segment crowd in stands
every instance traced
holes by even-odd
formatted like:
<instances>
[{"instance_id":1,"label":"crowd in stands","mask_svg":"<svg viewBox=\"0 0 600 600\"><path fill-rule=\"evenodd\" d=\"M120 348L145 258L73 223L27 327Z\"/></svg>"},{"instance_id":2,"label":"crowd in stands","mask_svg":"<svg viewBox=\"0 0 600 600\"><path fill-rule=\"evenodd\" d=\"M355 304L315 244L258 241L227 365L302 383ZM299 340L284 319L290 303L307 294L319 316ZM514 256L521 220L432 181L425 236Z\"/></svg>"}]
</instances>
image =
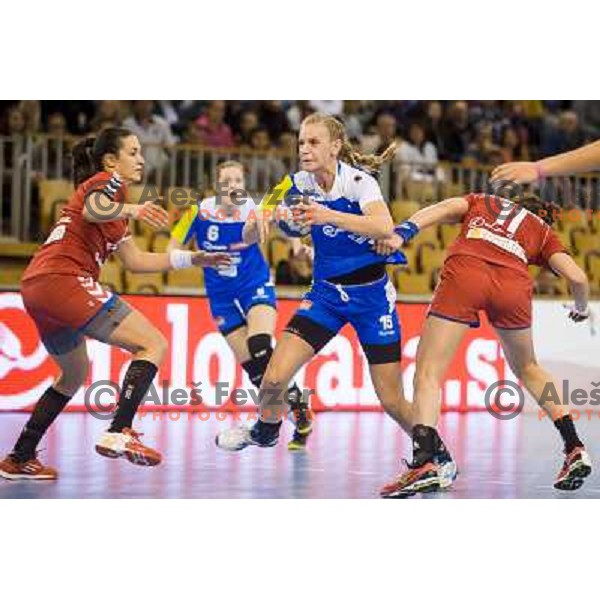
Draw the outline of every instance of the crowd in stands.
<instances>
[{"instance_id":1,"label":"crowd in stands","mask_svg":"<svg viewBox=\"0 0 600 600\"><path fill-rule=\"evenodd\" d=\"M172 146L254 152L252 156L255 189L266 189L285 171L293 168L292 160L297 144L297 135L303 118L315 110L334 115L344 122L349 138L363 153L380 152L396 141L395 180L389 187L392 215L400 220L397 210L409 210L414 200L405 182L428 186L437 182L449 187L458 183L440 163L458 164L466 167L492 166L511 160L531 160L573 149L600 137L600 101L218 101L123 101L105 100L99 101L0 101L0 117L3 230L8 228L13 165L25 148L24 139L33 139L29 152L33 168L30 239L40 241L65 198L53 201L51 214L44 216L38 184L45 179L70 179L69 145L77 137L92 134L108 126L124 125L138 136L144 148L147 171L156 173L168 171ZM453 237L438 228L421 246L410 250L411 266L395 284L406 293L428 294L433 288L444 251ZM596 241L600 231L600 220L586 231L560 231L566 245L575 248L576 258L592 277L595 291L600 291L600 256ZM270 251L270 259L277 284L308 285L312 274L307 258L294 256L285 245L279 244L277 252ZM549 272L534 273L538 293L564 296L567 292ZM128 280L118 266L110 265L114 272L110 284L117 289L135 291L149 282ZM177 274L151 282L157 292L165 285L182 287ZM187 171L203 171L206 177L214 166L203 157ZM153 248L153 239L140 236L139 243ZM182 283L197 287L197 278ZM470 185L481 185L481 180L471 180ZM487 178L485 171L476 176Z\"/></svg>"},{"instance_id":2,"label":"crowd in stands","mask_svg":"<svg viewBox=\"0 0 600 600\"><path fill-rule=\"evenodd\" d=\"M337 116L344 122L351 139L365 151L379 151L393 141L398 141L397 160L422 163L424 171L434 168L439 160L470 164L492 165L511 160L532 159L572 149L600 136L600 101L501 101L493 100L471 101L274 101L148 101L0 101L0 133L5 135L46 133L54 136L90 134L110 125L123 125L133 130L144 144L161 144L168 147L177 143L199 144L216 148L239 147L258 150L287 150L294 147L301 120L310 112L319 111ZM147 158L152 167L159 168L167 158L162 151L154 150Z\"/></svg>"}]
</instances>

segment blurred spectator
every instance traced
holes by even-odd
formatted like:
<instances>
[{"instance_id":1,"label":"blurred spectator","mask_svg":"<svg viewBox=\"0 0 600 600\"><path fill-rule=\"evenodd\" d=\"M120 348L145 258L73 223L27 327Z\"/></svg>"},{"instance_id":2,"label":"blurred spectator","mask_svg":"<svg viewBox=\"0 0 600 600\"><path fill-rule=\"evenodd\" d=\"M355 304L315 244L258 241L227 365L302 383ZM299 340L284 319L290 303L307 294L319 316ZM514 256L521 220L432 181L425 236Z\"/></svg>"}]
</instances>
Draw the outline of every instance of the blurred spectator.
<instances>
[{"instance_id":1,"label":"blurred spectator","mask_svg":"<svg viewBox=\"0 0 600 600\"><path fill-rule=\"evenodd\" d=\"M21 111L25 120L25 133L30 134L35 134L41 131L41 101L37 100L24 100L19 103L19 108Z\"/></svg>"},{"instance_id":2,"label":"blurred spectator","mask_svg":"<svg viewBox=\"0 0 600 600\"><path fill-rule=\"evenodd\" d=\"M443 154L442 158L455 162L460 162L465 155L473 138L472 131L469 121L469 115L467 102L461 101L456 101L449 107L446 118L442 126L443 150Z\"/></svg>"},{"instance_id":3,"label":"blurred spectator","mask_svg":"<svg viewBox=\"0 0 600 600\"><path fill-rule=\"evenodd\" d=\"M176 142L169 125L164 118L154 113L154 102L150 100L135 100L133 104L133 115L124 120L123 125L134 133L138 138L143 147L145 162L145 171L149 176L163 169L168 161L168 155L164 148L169 149Z\"/></svg>"},{"instance_id":4,"label":"blurred spectator","mask_svg":"<svg viewBox=\"0 0 600 600\"><path fill-rule=\"evenodd\" d=\"M250 134L250 148L257 153L250 158L248 167L250 188L257 191L264 191L270 188L281 180L286 171L285 166L281 160L271 154L272 150L271 140L267 129L263 127L258 127Z\"/></svg>"},{"instance_id":5,"label":"blurred spectator","mask_svg":"<svg viewBox=\"0 0 600 600\"><path fill-rule=\"evenodd\" d=\"M406 163L406 173L412 181L432 181L434 178L438 161L437 151L433 143L426 140L425 131L421 123L417 122L413 122L409 127L408 134L408 140L402 141L396 154L396 159L403 163Z\"/></svg>"},{"instance_id":6,"label":"blurred spectator","mask_svg":"<svg viewBox=\"0 0 600 600\"><path fill-rule=\"evenodd\" d=\"M268 130L271 139L279 139L281 134L290 131L290 124L287 116L283 108L281 101L275 100L269 100L261 103L258 116L260 124Z\"/></svg>"},{"instance_id":7,"label":"blurred spectator","mask_svg":"<svg viewBox=\"0 0 600 600\"><path fill-rule=\"evenodd\" d=\"M310 106L309 101L304 100L300 100L291 105L286 114L288 120L293 131L298 132L302 121L307 116L313 112L312 108Z\"/></svg>"},{"instance_id":8,"label":"blurred spectator","mask_svg":"<svg viewBox=\"0 0 600 600\"><path fill-rule=\"evenodd\" d=\"M49 137L39 139L33 147L32 160L33 177L39 180L46 178L59 179L70 179L71 173L71 152L72 140L69 136L66 119L62 113L55 112L48 116L47 132Z\"/></svg>"},{"instance_id":9,"label":"blurred spectator","mask_svg":"<svg viewBox=\"0 0 600 600\"><path fill-rule=\"evenodd\" d=\"M468 158L473 159L480 164L487 165L490 159L490 154L499 150L499 147L493 142L493 127L491 123L487 122L480 122L477 128L477 134L474 142L469 145L467 154Z\"/></svg>"},{"instance_id":10,"label":"blurred spectator","mask_svg":"<svg viewBox=\"0 0 600 600\"><path fill-rule=\"evenodd\" d=\"M67 127L70 134L77 135L87 134L90 130L90 123L96 111L96 102L91 100L61 100L59 101L43 101L41 105L42 121L47 124L49 114L59 112L64 115L67 122Z\"/></svg>"},{"instance_id":11,"label":"blurred spectator","mask_svg":"<svg viewBox=\"0 0 600 600\"><path fill-rule=\"evenodd\" d=\"M277 265L275 278L276 284L287 285L310 285L312 281L312 267L310 259L306 253L295 255L291 248L287 260L282 261Z\"/></svg>"},{"instance_id":12,"label":"blurred spectator","mask_svg":"<svg viewBox=\"0 0 600 600\"><path fill-rule=\"evenodd\" d=\"M298 141L297 137L294 133L288 132L282 134L279 139L279 148L284 155L281 159L285 169L285 171L290 172L295 170Z\"/></svg>"},{"instance_id":13,"label":"blurred spectator","mask_svg":"<svg viewBox=\"0 0 600 600\"><path fill-rule=\"evenodd\" d=\"M397 136L397 122L395 117L389 113L381 113L377 116L375 134L370 136L363 137L362 144L363 151L367 153L374 153L378 154L384 151L390 144L398 141Z\"/></svg>"},{"instance_id":14,"label":"blurred spectator","mask_svg":"<svg viewBox=\"0 0 600 600\"><path fill-rule=\"evenodd\" d=\"M472 103L469 116L470 122L473 126L477 126L481 122L491 123L495 137L498 134L501 126L504 115L501 104L503 102L496 100L480 100Z\"/></svg>"},{"instance_id":15,"label":"blurred spectator","mask_svg":"<svg viewBox=\"0 0 600 600\"><path fill-rule=\"evenodd\" d=\"M325 114L334 116L338 116L342 114L344 105L344 101L340 100L310 100L309 104L312 110L316 112L320 112Z\"/></svg>"},{"instance_id":16,"label":"blurred spectator","mask_svg":"<svg viewBox=\"0 0 600 600\"><path fill-rule=\"evenodd\" d=\"M505 127L502 133L500 148L503 159L502 162L522 161L526 161L530 160L529 152L526 144L521 143L521 141L515 129L511 127Z\"/></svg>"},{"instance_id":17,"label":"blurred spectator","mask_svg":"<svg viewBox=\"0 0 600 600\"><path fill-rule=\"evenodd\" d=\"M555 124L549 118L546 122L542 136L542 140L541 151L544 156L556 154L572 150L580 146L586 141L576 113L572 111L564 111L560 113L557 124Z\"/></svg>"},{"instance_id":18,"label":"blurred spectator","mask_svg":"<svg viewBox=\"0 0 600 600\"><path fill-rule=\"evenodd\" d=\"M425 108L424 121L427 139L433 143L439 153L442 153L443 135L442 129L443 109L441 101L428 101Z\"/></svg>"},{"instance_id":19,"label":"blurred spectator","mask_svg":"<svg viewBox=\"0 0 600 600\"><path fill-rule=\"evenodd\" d=\"M251 134L259 126L259 120L255 111L247 110L241 113L239 121L239 132L237 140L238 145L244 148L249 148L251 144Z\"/></svg>"},{"instance_id":20,"label":"blurred spectator","mask_svg":"<svg viewBox=\"0 0 600 600\"><path fill-rule=\"evenodd\" d=\"M228 148L234 146L234 138L231 128L224 122L225 112L225 102L221 100L212 100L208 105L204 112L196 121L196 122L202 133L205 145L215 148Z\"/></svg>"},{"instance_id":21,"label":"blurred spectator","mask_svg":"<svg viewBox=\"0 0 600 600\"><path fill-rule=\"evenodd\" d=\"M101 100L97 107L96 113L90 123L90 127L93 132L96 133L105 128L110 127L116 127L121 125L123 117L123 112L122 101L112 100Z\"/></svg>"},{"instance_id":22,"label":"blurred spectator","mask_svg":"<svg viewBox=\"0 0 600 600\"><path fill-rule=\"evenodd\" d=\"M48 125L47 129L49 135L57 137L63 137L68 135L66 119L62 114L57 112L52 114L48 117Z\"/></svg>"},{"instance_id":23,"label":"blurred spectator","mask_svg":"<svg viewBox=\"0 0 600 600\"><path fill-rule=\"evenodd\" d=\"M358 143L362 134L363 128L363 124L360 115L360 101L354 100L345 100L343 108L343 114L341 118L345 126L348 139L352 142Z\"/></svg>"},{"instance_id":24,"label":"blurred spectator","mask_svg":"<svg viewBox=\"0 0 600 600\"><path fill-rule=\"evenodd\" d=\"M574 104L573 109L578 116L578 118L583 127L584 133L586 137L596 139L600 137L600 101L594 100L596 101L575 101Z\"/></svg>"},{"instance_id":25,"label":"blurred spectator","mask_svg":"<svg viewBox=\"0 0 600 600\"><path fill-rule=\"evenodd\" d=\"M7 127L7 133L9 136L18 135L24 135L26 132L26 123L25 116L22 110L17 106L11 108L8 112Z\"/></svg>"}]
</instances>

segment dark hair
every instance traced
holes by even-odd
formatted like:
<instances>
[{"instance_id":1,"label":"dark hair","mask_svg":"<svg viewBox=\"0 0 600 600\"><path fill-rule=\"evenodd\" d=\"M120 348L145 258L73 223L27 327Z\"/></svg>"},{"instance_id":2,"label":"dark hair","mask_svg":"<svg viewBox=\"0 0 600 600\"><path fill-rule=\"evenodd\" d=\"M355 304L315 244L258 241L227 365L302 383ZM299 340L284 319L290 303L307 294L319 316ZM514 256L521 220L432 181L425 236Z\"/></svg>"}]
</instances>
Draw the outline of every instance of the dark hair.
<instances>
[{"instance_id":1,"label":"dark hair","mask_svg":"<svg viewBox=\"0 0 600 600\"><path fill-rule=\"evenodd\" d=\"M72 150L73 164L73 179L76 186L77 186L97 173L103 171L103 159L105 155L111 153L117 155L121 147L121 140L134 134L128 129L119 127L110 127L101 131L97 137L90 137L86 138L75 145Z\"/></svg>"},{"instance_id":2,"label":"dark hair","mask_svg":"<svg viewBox=\"0 0 600 600\"><path fill-rule=\"evenodd\" d=\"M535 195L531 194L525 196L521 199L518 200L518 204L537 216L549 225L552 226L557 217L560 215L561 209L559 206L549 201L545 201Z\"/></svg>"}]
</instances>

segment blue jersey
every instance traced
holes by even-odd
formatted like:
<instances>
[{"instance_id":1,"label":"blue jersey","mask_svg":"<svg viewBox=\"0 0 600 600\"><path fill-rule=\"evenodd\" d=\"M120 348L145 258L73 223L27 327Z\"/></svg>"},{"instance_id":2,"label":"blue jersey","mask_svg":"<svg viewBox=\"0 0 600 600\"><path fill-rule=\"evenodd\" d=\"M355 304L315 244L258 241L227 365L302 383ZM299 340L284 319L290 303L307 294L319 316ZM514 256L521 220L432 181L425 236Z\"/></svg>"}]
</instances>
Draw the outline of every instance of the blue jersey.
<instances>
[{"instance_id":1,"label":"blue jersey","mask_svg":"<svg viewBox=\"0 0 600 600\"><path fill-rule=\"evenodd\" d=\"M375 178L361 170L339 161L334 183L329 193L322 190L313 174L303 171L287 176L274 190L274 200L280 199L286 195L309 195L316 201L324 204L330 209L362 216L365 205L375 201L383 201L381 189ZM386 258L379 255L374 252L372 239L331 225L312 225L311 232L314 249L314 280L318 281L346 274L371 264L386 262Z\"/></svg>"},{"instance_id":2,"label":"blue jersey","mask_svg":"<svg viewBox=\"0 0 600 600\"><path fill-rule=\"evenodd\" d=\"M232 265L216 269L204 268L206 290L209 295L235 294L237 291L266 284L270 278L270 271L258 244L244 244L242 234L244 224L250 215L257 212L255 203L250 198L241 206L236 206L231 216L226 215L222 206L217 204L215 196L202 201L199 206L194 206L188 210L174 228L170 236L185 245L195 237L198 249L209 252L229 252L232 256Z\"/></svg>"}]
</instances>

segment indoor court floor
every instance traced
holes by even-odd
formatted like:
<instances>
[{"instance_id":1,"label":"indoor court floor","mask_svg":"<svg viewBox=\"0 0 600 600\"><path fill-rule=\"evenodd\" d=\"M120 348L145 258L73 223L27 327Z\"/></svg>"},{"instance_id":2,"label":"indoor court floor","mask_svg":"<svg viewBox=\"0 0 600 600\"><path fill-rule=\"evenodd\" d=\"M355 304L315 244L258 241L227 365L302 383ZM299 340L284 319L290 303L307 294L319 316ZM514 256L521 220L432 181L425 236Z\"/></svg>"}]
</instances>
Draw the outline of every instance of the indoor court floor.
<instances>
[{"instance_id":1,"label":"indoor court floor","mask_svg":"<svg viewBox=\"0 0 600 600\"><path fill-rule=\"evenodd\" d=\"M231 424L231 417L221 422L213 412L208 420L200 421L197 413L149 413L136 420L133 426L145 433L143 440L165 454L164 464L154 468L137 467L124 460L111 460L95 454L94 442L107 423L84 413L62 414L42 445L41 461L59 468L60 478L55 482L14 482L0 479L0 498L377 498L380 486L390 480L401 468L401 457L410 458L409 440L387 416L374 412L330 412L317 414L316 427L305 452L291 453L286 448L292 426L285 423L279 445L274 448L249 448L239 453L228 453L216 448L214 441L216 432ZM447 413L442 416L440 430L458 463L460 474L451 491L426 495L427 499L474 498L600 498L600 471L594 471L580 490L570 493L553 490L552 483L562 461L560 438L551 423L531 413L502 422L484 412L468 414ZM28 416L23 413L0 414L0 454L6 454ZM596 412L591 421L580 419L576 425L593 459L600 456L600 419Z\"/></svg>"}]
</instances>

